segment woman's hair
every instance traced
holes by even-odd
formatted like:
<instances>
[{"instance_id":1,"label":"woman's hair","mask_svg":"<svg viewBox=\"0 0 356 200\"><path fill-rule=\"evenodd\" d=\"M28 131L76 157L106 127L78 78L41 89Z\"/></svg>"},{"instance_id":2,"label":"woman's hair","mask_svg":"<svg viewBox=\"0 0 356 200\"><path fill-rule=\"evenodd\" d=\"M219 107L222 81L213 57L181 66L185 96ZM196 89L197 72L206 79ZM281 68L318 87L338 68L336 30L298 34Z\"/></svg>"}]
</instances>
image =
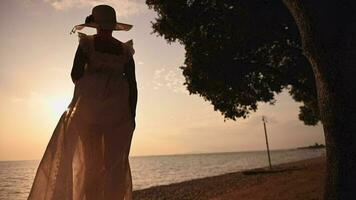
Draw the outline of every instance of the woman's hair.
<instances>
[{"instance_id":1,"label":"woman's hair","mask_svg":"<svg viewBox=\"0 0 356 200\"><path fill-rule=\"evenodd\" d=\"M90 15L86 17L85 22L85 23L89 23L94 22L94 18L93 15Z\"/></svg>"}]
</instances>

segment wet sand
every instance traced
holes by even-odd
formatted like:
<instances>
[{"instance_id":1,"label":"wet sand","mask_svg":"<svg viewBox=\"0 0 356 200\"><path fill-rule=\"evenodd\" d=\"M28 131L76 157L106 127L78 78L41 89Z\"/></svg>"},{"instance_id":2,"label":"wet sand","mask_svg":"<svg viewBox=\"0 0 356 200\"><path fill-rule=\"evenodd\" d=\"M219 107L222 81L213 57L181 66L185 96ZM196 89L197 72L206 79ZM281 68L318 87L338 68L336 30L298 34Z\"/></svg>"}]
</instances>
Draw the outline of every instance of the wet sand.
<instances>
[{"instance_id":1,"label":"wet sand","mask_svg":"<svg viewBox=\"0 0 356 200\"><path fill-rule=\"evenodd\" d=\"M200 199L221 200L234 200L232 199L246 200L317 200L322 198L325 176L325 157L320 157L291 163L274 166L272 170L265 168L256 169L242 172L231 173L198 179L167 185L157 186L146 189L134 191L134 200L196 200Z\"/></svg>"}]
</instances>

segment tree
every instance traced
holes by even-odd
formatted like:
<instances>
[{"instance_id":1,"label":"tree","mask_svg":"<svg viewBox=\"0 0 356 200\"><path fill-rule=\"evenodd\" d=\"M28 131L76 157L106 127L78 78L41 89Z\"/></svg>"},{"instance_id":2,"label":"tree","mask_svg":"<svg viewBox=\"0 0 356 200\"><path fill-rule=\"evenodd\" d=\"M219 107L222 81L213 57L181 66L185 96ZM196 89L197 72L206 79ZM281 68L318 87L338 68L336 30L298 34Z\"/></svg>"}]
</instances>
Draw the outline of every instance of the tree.
<instances>
[{"instance_id":1,"label":"tree","mask_svg":"<svg viewBox=\"0 0 356 200\"><path fill-rule=\"evenodd\" d=\"M191 94L198 94L208 101L228 119L244 118L248 116L251 111L257 111L257 102L265 102L274 103L276 94L287 88L294 99L304 104L300 109L299 119L303 120L306 125L316 125L320 119L325 131L327 155L327 175L325 199L356 199L356 190L352 190L356 183L356 173L353 169L356 165L356 110L355 106L356 98L356 85L353 81L356 70L356 2L341 0L239 0L189 0L181 1L147 0L148 6L156 11L158 16L152 25L155 32L163 37L169 42L177 41L185 46L186 53L185 66L181 66L187 88Z\"/></svg>"}]
</instances>

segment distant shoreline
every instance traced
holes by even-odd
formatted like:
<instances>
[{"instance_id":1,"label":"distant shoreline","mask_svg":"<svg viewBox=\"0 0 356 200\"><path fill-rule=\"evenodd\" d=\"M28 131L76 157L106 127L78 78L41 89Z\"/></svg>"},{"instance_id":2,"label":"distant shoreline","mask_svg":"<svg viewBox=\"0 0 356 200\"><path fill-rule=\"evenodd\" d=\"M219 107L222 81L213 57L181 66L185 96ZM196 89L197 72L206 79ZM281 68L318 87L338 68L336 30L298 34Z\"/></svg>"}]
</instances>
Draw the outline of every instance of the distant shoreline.
<instances>
[{"instance_id":1,"label":"distant shoreline","mask_svg":"<svg viewBox=\"0 0 356 200\"><path fill-rule=\"evenodd\" d=\"M324 178L325 172L325 155L320 157L300 161L277 165L273 166L273 171L269 171L265 168L261 168L239 172L229 173L221 175L202 178L176 183L165 185L155 186L145 189L134 191L134 199L139 200L146 199L144 200L153 199L157 200L162 199L170 200L187 199L241 199L247 200L260 199L275 199L277 195L284 195L284 199L296 200L303 199L321 199L323 191Z\"/></svg>"},{"instance_id":2,"label":"distant shoreline","mask_svg":"<svg viewBox=\"0 0 356 200\"><path fill-rule=\"evenodd\" d=\"M314 143L316 144L304 147L299 147L296 149L320 149L325 148L325 145L323 144Z\"/></svg>"}]
</instances>

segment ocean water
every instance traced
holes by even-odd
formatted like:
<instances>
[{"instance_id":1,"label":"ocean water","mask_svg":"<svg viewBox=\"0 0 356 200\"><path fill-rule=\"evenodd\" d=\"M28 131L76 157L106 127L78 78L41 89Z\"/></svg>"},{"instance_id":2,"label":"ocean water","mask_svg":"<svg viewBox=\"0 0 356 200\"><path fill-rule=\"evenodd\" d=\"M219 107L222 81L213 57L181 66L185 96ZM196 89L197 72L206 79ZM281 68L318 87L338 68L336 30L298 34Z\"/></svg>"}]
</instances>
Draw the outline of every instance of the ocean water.
<instances>
[{"instance_id":1,"label":"ocean water","mask_svg":"<svg viewBox=\"0 0 356 200\"><path fill-rule=\"evenodd\" d=\"M215 175L255 168L267 166L268 164L267 156L265 151L257 151L253 152L239 152L179 155L130 157L130 162L133 181L133 189L136 190L158 185L162 185ZM22 200L27 199L28 194L32 184L39 162L39 160L31 161L0 161L0 200ZM278 164L301 160L320 156L326 153L324 149L296 149L294 150L279 150L271 152L272 164Z\"/></svg>"}]
</instances>

